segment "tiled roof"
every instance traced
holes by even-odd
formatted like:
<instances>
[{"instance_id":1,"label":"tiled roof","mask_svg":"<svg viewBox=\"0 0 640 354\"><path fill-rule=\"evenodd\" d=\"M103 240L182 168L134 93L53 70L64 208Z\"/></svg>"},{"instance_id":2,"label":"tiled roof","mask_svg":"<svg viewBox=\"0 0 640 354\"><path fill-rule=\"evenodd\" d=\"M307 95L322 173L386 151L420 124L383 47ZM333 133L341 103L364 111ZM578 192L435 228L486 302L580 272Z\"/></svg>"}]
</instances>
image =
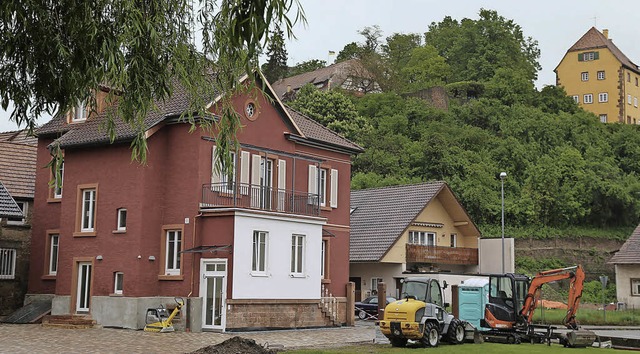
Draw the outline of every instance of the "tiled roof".
<instances>
[{"instance_id":1,"label":"tiled roof","mask_svg":"<svg viewBox=\"0 0 640 354\"><path fill-rule=\"evenodd\" d=\"M282 79L272 83L271 84L276 94L281 98L287 93L289 85L294 92L309 83L316 85L317 84L323 84L323 85L331 79L331 84L339 88L349 75L350 72L354 70L362 71L362 67L357 59L348 60L333 64L323 68Z\"/></svg>"},{"instance_id":2,"label":"tiled roof","mask_svg":"<svg viewBox=\"0 0 640 354\"><path fill-rule=\"evenodd\" d=\"M287 106L285 106L287 111L306 138L320 142L327 143L359 152L365 151L361 147L338 134L312 119L298 112Z\"/></svg>"},{"instance_id":3,"label":"tiled roof","mask_svg":"<svg viewBox=\"0 0 640 354\"><path fill-rule=\"evenodd\" d=\"M28 136L26 128L25 130L13 131L4 132L0 132L0 142L9 142L37 146L37 137L33 136Z\"/></svg>"},{"instance_id":4,"label":"tiled roof","mask_svg":"<svg viewBox=\"0 0 640 354\"><path fill-rule=\"evenodd\" d=\"M354 209L350 218L350 261L354 262L371 261L379 261L389 248L432 199L446 186L445 182L439 181L435 182L359 190L351 190L351 209Z\"/></svg>"},{"instance_id":5,"label":"tiled roof","mask_svg":"<svg viewBox=\"0 0 640 354\"><path fill-rule=\"evenodd\" d=\"M620 249L607 263L614 264L640 264L640 225L638 225L631 235L623 245Z\"/></svg>"},{"instance_id":6,"label":"tiled roof","mask_svg":"<svg viewBox=\"0 0 640 354\"><path fill-rule=\"evenodd\" d=\"M638 66L634 63L615 45L612 40L607 38L599 31L595 27L591 27L567 52L583 51L586 50L602 48L608 48L621 63L622 65L639 73L640 73Z\"/></svg>"},{"instance_id":7,"label":"tiled roof","mask_svg":"<svg viewBox=\"0 0 640 354\"><path fill-rule=\"evenodd\" d=\"M34 198L36 166L36 161L37 147L32 145L19 144L0 141L0 180L9 192L15 198Z\"/></svg>"},{"instance_id":8,"label":"tiled roof","mask_svg":"<svg viewBox=\"0 0 640 354\"><path fill-rule=\"evenodd\" d=\"M0 183L0 217L10 217L14 218L23 217L23 213L15 201L1 182Z\"/></svg>"}]
</instances>

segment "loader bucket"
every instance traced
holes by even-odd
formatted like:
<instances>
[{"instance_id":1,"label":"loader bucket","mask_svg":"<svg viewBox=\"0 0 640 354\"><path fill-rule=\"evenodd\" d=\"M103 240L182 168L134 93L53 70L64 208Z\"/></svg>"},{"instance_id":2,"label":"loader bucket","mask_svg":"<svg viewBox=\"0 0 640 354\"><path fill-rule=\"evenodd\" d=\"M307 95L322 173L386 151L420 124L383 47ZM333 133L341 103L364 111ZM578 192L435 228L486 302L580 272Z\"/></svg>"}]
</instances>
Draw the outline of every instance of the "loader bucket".
<instances>
[{"instance_id":1,"label":"loader bucket","mask_svg":"<svg viewBox=\"0 0 640 354\"><path fill-rule=\"evenodd\" d=\"M587 330L582 330L573 330L566 333L566 339L565 346L573 348L578 348L591 347L596 339L596 335L594 332Z\"/></svg>"}]
</instances>

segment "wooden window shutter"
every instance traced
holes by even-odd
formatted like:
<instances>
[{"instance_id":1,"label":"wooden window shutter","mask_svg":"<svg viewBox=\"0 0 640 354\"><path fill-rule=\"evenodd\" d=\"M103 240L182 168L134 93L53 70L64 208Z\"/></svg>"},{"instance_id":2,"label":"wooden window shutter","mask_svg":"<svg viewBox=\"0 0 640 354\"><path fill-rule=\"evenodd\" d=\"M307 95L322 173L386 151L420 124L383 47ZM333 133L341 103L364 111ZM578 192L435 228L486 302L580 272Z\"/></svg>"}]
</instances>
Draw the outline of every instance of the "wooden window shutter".
<instances>
[{"instance_id":1,"label":"wooden window shutter","mask_svg":"<svg viewBox=\"0 0 640 354\"><path fill-rule=\"evenodd\" d=\"M330 200L330 205L333 209L338 207L338 170L334 169L331 169L331 179Z\"/></svg>"},{"instance_id":2,"label":"wooden window shutter","mask_svg":"<svg viewBox=\"0 0 640 354\"><path fill-rule=\"evenodd\" d=\"M584 61L584 53L579 53L578 56L578 61Z\"/></svg>"},{"instance_id":3,"label":"wooden window shutter","mask_svg":"<svg viewBox=\"0 0 640 354\"><path fill-rule=\"evenodd\" d=\"M315 165L309 165L308 184L308 192L311 194L318 194L318 190L317 169Z\"/></svg>"},{"instance_id":4,"label":"wooden window shutter","mask_svg":"<svg viewBox=\"0 0 640 354\"><path fill-rule=\"evenodd\" d=\"M221 183L220 165L219 167L218 165L219 163L216 154L216 147L215 144L212 148L212 163L211 182L212 184L216 184Z\"/></svg>"},{"instance_id":5,"label":"wooden window shutter","mask_svg":"<svg viewBox=\"0 0 640 354\"><path fill-rule=\"evenodd\" d=\"M594 60L598 60L599 58L599 52L597 51L595 52L594 53Z\"/></svg>"},{"instance_id":6,"label":"wooden window shutter","mask_svg":"<svg viewBox=\"0 0 640 354\"><path fill-rule=\"evenodd\" d=\"M241 194L247 195L248 193L249 176L250 160L250 153L247 151L241 151L240 182L240 190Z\"/></svg>"},{"instance_id":7,"label":"wooden window shutter","mask_svg":"<svg viewBox=\"0 0 640 354\"><path fill-rule=\"evenodd\" d=\"M282 211L285 209L286 195L286 160L278 159L278 182L277 201L278 211Z\"/></svg>"},{"instance_id":8,"label":"wooden window shutter","mask_svg":"<svg viewBox=\"0 0 640 354\"><path fill-rule=\"evenodd\" d=\"M251 178L251 206L255 208L260 207L260 185L261 169L261 155L252 155Z\"/></svg>"}]
</instances>

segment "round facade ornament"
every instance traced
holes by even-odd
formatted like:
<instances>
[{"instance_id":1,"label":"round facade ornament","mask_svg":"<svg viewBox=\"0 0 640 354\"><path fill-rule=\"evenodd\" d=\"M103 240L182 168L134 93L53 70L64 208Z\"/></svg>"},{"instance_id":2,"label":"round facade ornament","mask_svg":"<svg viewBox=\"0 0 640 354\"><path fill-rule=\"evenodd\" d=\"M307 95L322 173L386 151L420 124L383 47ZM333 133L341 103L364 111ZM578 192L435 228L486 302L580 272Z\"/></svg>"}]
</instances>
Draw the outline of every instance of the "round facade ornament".
<instances>
[{"instance_id":1,"label":"round facade ornament","mask_svg":"<svg viewBox=\"0 0 640 354\"><path fill-rule=\"evenodd\" d=\"M245 104L244 111L245 117L250 120L252 121L258 118L259 112L257 107L254 101L252 100L248 100Z\"/></svg>"}]
</instances>

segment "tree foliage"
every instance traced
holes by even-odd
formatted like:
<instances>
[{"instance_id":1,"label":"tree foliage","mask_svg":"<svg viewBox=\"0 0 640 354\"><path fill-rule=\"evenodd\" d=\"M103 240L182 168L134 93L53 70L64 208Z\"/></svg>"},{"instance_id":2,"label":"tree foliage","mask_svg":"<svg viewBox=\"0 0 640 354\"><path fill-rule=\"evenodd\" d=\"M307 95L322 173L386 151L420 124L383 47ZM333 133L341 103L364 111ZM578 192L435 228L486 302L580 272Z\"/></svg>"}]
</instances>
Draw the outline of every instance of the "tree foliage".
<instances>
[{"instance_id":1,"label":"tree foliage","mask_svg":"<svg viewBox=\"0 0 640 354\"><path fill-rule=\"evenodd\" d=\"M157 109L156 104L170 97L176 84L181 84L191 97L191 111L203 116L206 103L215 97L214 92L227 92L219 113L221 118L217 125L221 141L232 141L239 126L238 117L231 104L230 97L247 86L238 85L238 77L254 68L256 55L269 41L268 31L273 24L281 25L289 37L295 21L306 21L298 0L203 0L196 4L188 0L145 1L119 0L32 2L8 0L0 2L0 103L5 110L12 101L15 108L9 119L33 129L42 113L56 114L67 111L79 101L90 99L95 107L94 91L100 84L111 87L109 101L118 100L117 110L110 117L105 127L111 138L115 137L114 120L117 115L139 133L132 144L134 157L145 159L146 149L143 121L149 111ZM202 36L201 49L195 45L196 26ZM223 145L219 151L223 158L228 149ZM195 115L189 114L186 118L192 122ZM217 75L204 75L213 70Z\"/></svg>"},{"instance_id":2,"label":"tree foliage","mask_svg":"<svg viewBox=\"0 0 640 354\"><path fill-rule=\"evenodd\" d=\"M284 32L277 26L272 32L271 40L267 48L268 61L262 66L262 70L267 80L271 83L283 78L287 77L288 66L287 65L288 56L284 39Z\"/></svg>"},{"instance_id":3,"label":"tree foliage","mask_svg":"<svg viewBox=\"0 0 640 354\"><path fill-rule=\"evenodd\" d=\"M322 68L326 67L327 64L326 61L317 59L313 59L299 63L292 67L288 68L287 74L289 77L316 70Z\"/></svg>"}]
</instances>

